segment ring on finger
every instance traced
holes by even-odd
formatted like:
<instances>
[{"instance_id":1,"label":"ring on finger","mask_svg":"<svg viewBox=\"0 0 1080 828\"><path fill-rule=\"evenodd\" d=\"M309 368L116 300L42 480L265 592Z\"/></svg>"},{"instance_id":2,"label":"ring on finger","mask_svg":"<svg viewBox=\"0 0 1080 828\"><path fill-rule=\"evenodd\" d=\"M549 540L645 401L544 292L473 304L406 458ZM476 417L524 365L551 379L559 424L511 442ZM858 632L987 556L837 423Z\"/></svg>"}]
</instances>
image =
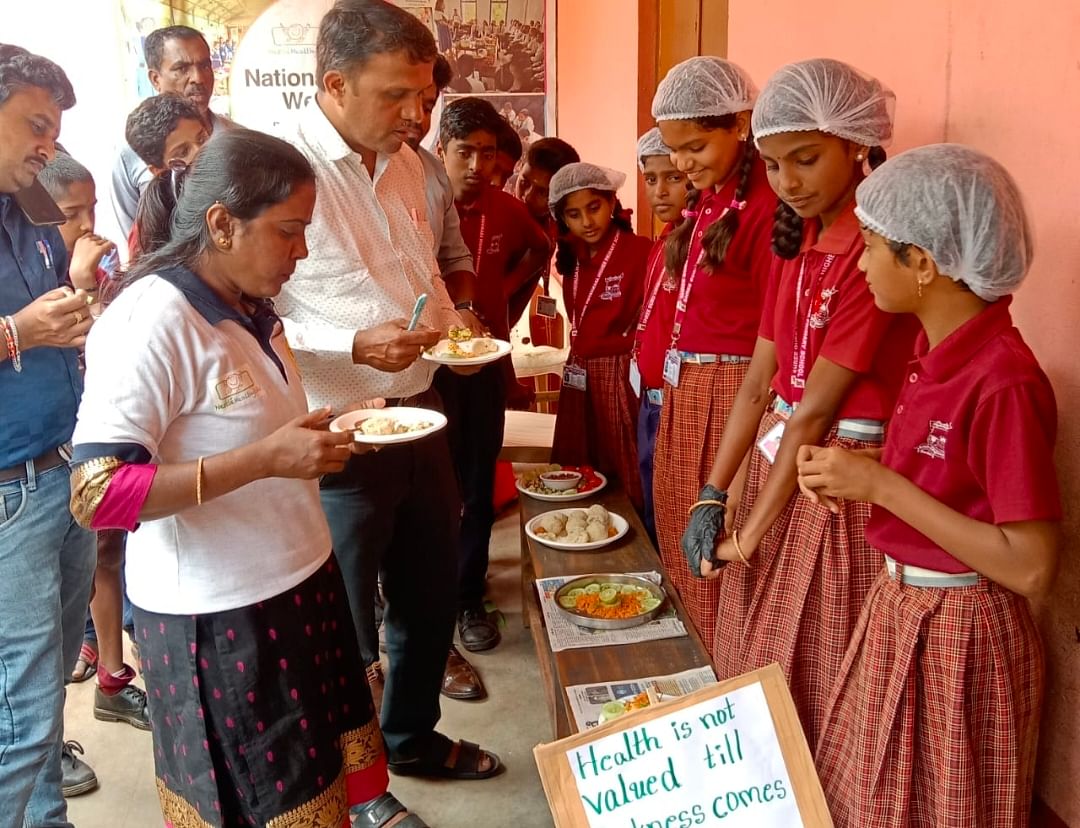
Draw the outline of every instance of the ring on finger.
<instances>
[{"instance_id":1,"label":"ring on finger","mask_svg":"<svg viewBox=\"0 0 1080 828\"><path fill-rule=\"evenodd\" d=\"M72 315L74 315L76 321L75 321L74 325L77 326L84 320L80 311L71 311Z\"/></svg>"}]
</instances>

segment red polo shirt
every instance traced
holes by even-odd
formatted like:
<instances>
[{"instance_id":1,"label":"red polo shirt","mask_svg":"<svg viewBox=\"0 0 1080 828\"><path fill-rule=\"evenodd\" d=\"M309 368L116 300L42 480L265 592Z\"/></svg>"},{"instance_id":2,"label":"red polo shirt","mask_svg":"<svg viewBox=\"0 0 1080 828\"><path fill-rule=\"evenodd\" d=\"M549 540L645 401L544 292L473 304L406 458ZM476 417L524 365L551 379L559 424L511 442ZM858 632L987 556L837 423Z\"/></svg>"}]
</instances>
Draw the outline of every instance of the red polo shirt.
<instances>
[{"instance_id":1,"label":"red polo shirt","mask_svg":"<svg viewBox=\"0 0 1080 828\"><path fill-rule=\"evenodd\" d=\"M664 286L669 281L664 264L665 242L672 228L669 223L655 242L649 255L641 316L639 321L646 321L645 330L636 332L637 346L637 359L643 388L663 388L663 364L665 355L670 343L675 311L676 291ZM644 318L655 289L655 299L648 320Z\"/></svg>"},{"instance_id":2,"label":"red polo shirt","mask_svg":"<svg viewBox=\"0 0 1080 828\"><path fill-rule=\"evenodd\" d=\"M475 308L487 323L495 337L504 340L509 340L508 300L510 291L517 287L513 282L520 275L514 270L531 248L549 249L546 233L534 220L522 202L510 195L493 187L487 187L474 203L467 206L457 203L462 236L472 255L477 281ZM481 250L481 231L483 236L483 249Z\"/></svg>"},{"instance_id":3,"label":"red polo shirt","mask_svg":"<svg viewBox=\"0 0 1080 828\"><path fill-rule=\"evenodd\" d=\"M706 354L752 355L759 326L772 255L770 245L777 198L769 186L762 162L754 161L745 199L747 205L740 213L738 226L720 268L712 273L703 266L698 268L677 347L681 351ZM699 261L705 231L722 216L733 200L737 183L733 179L718 191L704 191L696 206L698 216L687 259L689 268ZM676 282L683 277L676 273Z\"/></svg>"},{"instance_id":4,"label":"red polo shirt","mask_svg":"<svg viewBox=\"0 0 1080 828\"><path fill-rule=\"evenodd\" d=\"M619 229L608 241L602 241L595 256L589 258L584 245L575 242L579 265L575 274L564 279L563 290L567 314L571 327L576 323L579 332L571 345L574 357L589 358L625 354L631 351L642 302L646 269L652 240Z\"/></svg>"},{"instance_id":5,"label":"red polo shirt","mask_svg":"<svg viewBox=\"0 0 1080 828\"><path fill-rule=\"evenodd\" d=\"M788 403L799 403L804 391L795 381L801 363L804 381L819 355L859 374L837 412L837 418L888 419L919 326L913 316L887 314L876 307L862 271L856 266L864 246L853 202L819 238L819 221L807 222L801 253L793 260L782 260L780 276L770 281L765 307L773 310L763 315L760 336L775 343L778 370L772 381L772 389Z\"/></svg>"},{"instance_id":6,"label":"red polo shirt","mask_svg":"<svg viewBox=\"0 0 1080 828\"><path fill-rule=\"evenodd\" d=\"M930 350L924 334L918 337L915 359L910 362L888 431L882 462L946 505L974 519L998 525L1011 522L1061 519L1062 512L1053 456L1057 425L1057 408L1051 385L1013 323L1009 311L1010 297L995 302ZM869 543L902 563L948 572L967 572L971 569L886 510L875 506L866 531Z\"/></svg>"}]
</instances>

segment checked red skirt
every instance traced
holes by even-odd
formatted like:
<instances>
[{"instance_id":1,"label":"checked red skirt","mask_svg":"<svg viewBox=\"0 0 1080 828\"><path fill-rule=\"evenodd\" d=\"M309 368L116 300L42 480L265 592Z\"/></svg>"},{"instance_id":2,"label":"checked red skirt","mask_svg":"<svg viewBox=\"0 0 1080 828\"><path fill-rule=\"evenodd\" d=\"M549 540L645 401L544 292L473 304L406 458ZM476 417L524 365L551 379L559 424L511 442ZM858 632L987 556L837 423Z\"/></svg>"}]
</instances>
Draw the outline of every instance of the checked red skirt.
<instances>
[{"instance_id":1,"label":"checked red skirt","mask_svg":"<svg viewBox=\"0 0 1080 828\"><path fill-rule=\"evenodd\" d=\"M718 579L720 584L714 637L711 643L712 659L718 678L722 681L743 674L744 628L756 581L757 563L749 568L738 561L725 566L722 577ZM744 486L733 523L736 528L744 523L767 480L772 466L756 446L758 441L784 417L769 409L762 418L751 454ZM774 555L784 537L795 502L793 497L760 542L756 558L760 560Z\"/></svg>"},{"instance_id":2,"label":"checked red skirt","mask_svg":"<svg viewBox=\"0 0 1080 828\"><path fill-rule=\"evenodd\" d=\"M692 575L679 543L689 521L688 513L710 473L734 399L746 374L748 363L716 363L702 366L683 364L677 389L666 384L654 456L654 503L657 534L662 562L668 578L677 590L690 618L707 648L713 640L720 583L724 577L709 581Z\"/></svg>"},{"instance_id":3,"label":"checked red skirt","mask_svg":"<svg viewBox=\"0 0 1080 828\"><path fill-rule=\"evenodd\" d=\"M744 646L741 671L748 672L778 661L784 671L809 744L816 745L825 710L864 601L883 563L883 555L869 546L864 536L871 505L862 502L842 501L837 515L796 492L788 505L788 526L778 543L760 548L752 560L755 581L743 631ZM823 445L855 449L877 445L834 435L835 428Z\"/></svg>"},{"instance_id":4,"label":"checked red skirt","mask_svg":"<svg viewBox=\"0 0 1080 828\"><path fill-rule=\"evenodd\" d=\"M636 432L639 403L629 383L629 354L615 356L578 359L579 364L584 363L587 379L585 392L570 388L565 384L561 387L552 448L552 461L568 465L589 465L621 482L631 502L639 512L644 508L638 464Z\"/></svg>"},{"instance_id":5,"label":"checked red skirt","mask_svg":"<svg viewBox=\"0 0 1080 828\"><path fill-rule=\"evenodd\" d=\"M899 828L1024 828L1028 825L1044 676L1041 642L1024 598L982 579L976 586L946 589L922 588L899 584L882 572L875 584L856 627L827 716L815 759L836 827L887 826Z\"/></svg>"}]
</instances>

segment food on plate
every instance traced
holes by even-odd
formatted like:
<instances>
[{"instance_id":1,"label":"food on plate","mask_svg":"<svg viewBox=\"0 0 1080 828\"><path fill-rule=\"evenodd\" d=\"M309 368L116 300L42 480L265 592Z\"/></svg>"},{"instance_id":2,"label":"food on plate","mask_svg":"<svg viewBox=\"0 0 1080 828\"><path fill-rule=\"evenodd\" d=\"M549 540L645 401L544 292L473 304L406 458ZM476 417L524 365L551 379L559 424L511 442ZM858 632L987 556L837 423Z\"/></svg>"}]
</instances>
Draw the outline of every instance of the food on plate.
<instances>
[{"instance_id":1,"label":"food on plate","mask_svg":"<svg viewBox=\"0 0 1080 828\"><path fill-rule=\"evenodd\" d=\"M598 542L615 536L617 532L613 525L610 513L602 506L595 504L587 510L581 509L564 512L554 512L543 515L534 522L532 530L536 535L561 543L574 544L584 544Z\"/></svg>"},{"instance_id":2,"label":"food on plate","mask_svg":"<svg viewBox=\"0 0 1080 828\"><path fill-rule=\"evenodd\" d=\"M465 359L474 358L498 351L498 346L494 340L488 337L474 337L471 329L467 327L451 327L448 332L448 338L441 341L435 345L431 351L432 355L436 357Z\"/></svg>"},{"instance_id":3,"label":"food on plate","mask_svg":"<svg viewBox=\"0 0 1080 828\"><path fill-rule=\"evenodd\" d=\"M560 598L560 603L563 607L594 618L609 619L627 619L648 613L660 605L661 601L645 587L603 583L595 583L585 587L572 589Z\"/></svg>"},{"instance_id":4,"label":"food on plate","mask_svg":"<svg viewBox=\"0 0 1080 828\"><path fill-rule=\"evenodd\" d=\"M359 423L358 428L365 436L383 436L403 434L425 430L432 427L433 423L420 421L411 423L404 423L391 417L381 416L375 416L366 419Z\"/></svg>"},{"instance_id":5,"label":"food on plate","mask_svg":"<svg viewBox=\"0 0 1080 828\"><path fill-rule=\"evenodd\" d=\"M519 478L519 486L530 493L548 496L571 496L585 493L600 487L602 480L590 466L577 467L548 464L524 471ZM553 474L563 472L580 474L580 478L575 485L564 489L555 489L545 485L542 475Z\"/></svg>"},{"instance_id":6,"label":"food on plate","mask_svg":"<svg viewBox=\"0 0 1080 828\"><path fill-rule=\"evenodd\" d=\"M647 690L632 697L618 701L605 702L602 706L598 721L603 724L633 710L646 708L651 704Z\"/></svg>"}]
</instances>

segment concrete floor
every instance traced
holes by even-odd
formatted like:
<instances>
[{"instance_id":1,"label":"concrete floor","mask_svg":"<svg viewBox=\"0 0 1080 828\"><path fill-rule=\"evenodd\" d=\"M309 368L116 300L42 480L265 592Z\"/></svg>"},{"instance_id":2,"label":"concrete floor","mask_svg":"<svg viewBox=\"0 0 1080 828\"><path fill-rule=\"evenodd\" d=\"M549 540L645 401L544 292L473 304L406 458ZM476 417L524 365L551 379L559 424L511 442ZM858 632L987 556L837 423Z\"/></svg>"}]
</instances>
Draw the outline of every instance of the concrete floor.
<instances>
[{"instance_id":1,"label":"concrete floor","mask_svg":"<svg viewBox=\"0 0 1080 828\"><path fill-rule=\"evenodd\" d=\"M472 828L479 823L520 828L542 828L553 825L531 751L536 744L552 739L550 720L531 639L521 622L518 516L516 509L501 517L493 534L488 593L506 619L502 642L494 651L467 656L480 672L488 691L488 698L480 702L462 702L442 699L441 731L454 738L464 737L498 753L508 771L491 780L448 782L391 777L391 791L434 828ZM86 749L85 759L95 769L101 785L95 792L69 800L69 819L79 828L149 828L163 824L155 792L151 735L124 724L98 722L92 717L93 681L69 686L65 720L66 738L79 741Z\"/></svg>"}]
</instances>

